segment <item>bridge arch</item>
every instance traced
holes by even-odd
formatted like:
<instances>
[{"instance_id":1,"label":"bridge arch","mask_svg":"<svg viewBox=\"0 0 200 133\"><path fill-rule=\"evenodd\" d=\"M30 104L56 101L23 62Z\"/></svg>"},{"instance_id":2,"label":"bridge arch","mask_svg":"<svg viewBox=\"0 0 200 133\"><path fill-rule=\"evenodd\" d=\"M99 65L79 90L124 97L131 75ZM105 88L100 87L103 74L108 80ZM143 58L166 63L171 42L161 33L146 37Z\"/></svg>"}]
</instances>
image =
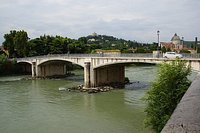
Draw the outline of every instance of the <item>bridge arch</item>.
<instances>
[{"instance_id":1,"label":"bridge arch","mask_svg":"<svg viewBox=\"0 0 200 133\"><path fill-rule=\"evenodd\" d=\"M32 65L32 62L31 61L21 60L16 62L18 63L16 64L22 63L26 63Z\"/></svg>"},{"instance_id":2,"label":"bridge arch","mask_svg":"<svg viewBox=\"0 0 200 133\"><path fill-rule=\"evenodd\" d=\"M67 75L72 72L71 71L73 66L71 65L74 64L80 66L82 68L84 67L80 64L74 61L63 59L50 59L46 60L43 60L38 63L37 66L38 74L37 72L38 77L50 77L54 76L58 77L56 76L62 77Z\"/></svg>"},{"instance_id":3,"label":"bridge arch","mask_svg":"<svg viewBox=\"0 0 200 133\"><path fill-rule=\"evenodd\" d=\"M48 62L58 61L65 62L69 62L75 64L79 66L84 67L84 63L80 62L80 64L77 59L63 59L57 58L59 59L44 59L38 62L37 65L38 66L39 66Z\"/></svg>"},{"instance_id":4,"label":"bridge arch","mask_svg":"<svg viewBox=\"0 0 200 133\"><path fill-rule=\"evenodd\" d=\"M31 74L32 72L32 62L26 61L18 61L17 64L17 66L16 66L18 70L18 72L20 72L22 74Z\"/></svg>"}]
</instances>

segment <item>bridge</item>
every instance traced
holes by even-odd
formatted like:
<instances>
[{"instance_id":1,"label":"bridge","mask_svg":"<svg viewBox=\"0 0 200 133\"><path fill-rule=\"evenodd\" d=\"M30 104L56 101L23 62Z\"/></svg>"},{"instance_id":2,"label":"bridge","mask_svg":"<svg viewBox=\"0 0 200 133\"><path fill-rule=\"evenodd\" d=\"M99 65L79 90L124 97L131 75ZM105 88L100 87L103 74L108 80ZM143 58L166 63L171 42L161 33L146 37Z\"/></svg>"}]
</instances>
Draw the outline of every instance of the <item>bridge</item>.
<instances>
[{"instance_id":1,"label":"bridge","mask_svg":"<svg viewBox=\"0 0 200 133\"><path fill-rule=\"evenodd\" d=\"M50 55L33 57L25 58L18 58L16 62L24 64L24 69L32 71L32 77L43 77L55 75L66 75L66 67L67 61L78 65L84 68L84 84L87 88L91 87L102 86L101 85L113 83L113 82L124 83L125 70L124 69L125 65L129 64L138 63L143 63L158 64L164 61L165 62L171 61L174 59L158 58L154 58L152 54L126 54L108 55L96 54L92 55L82 54L77 54L73 55ZM169 120L161 132L163 133L180 132L200 132L200 108L199 104L200 97L199 92L200 94L200 73L193 82L176 108L174 112ZM184 58L180 59L186 61L187 65L191 65L192 69L200 72L200 55L184 55Z\"/></svg>"},{"instance_id":2,"label":"bridge","mask_svg":"<svg viewBox=\"0 0 200 133\"><path fill-rule=\"evenodd\" d=\"M67 70L66 71L66 66L69 62L80 66L84 68L84 85L88 88L93 87L110 84L113 83L124 83L125 73L125 69L124 69L127 64L139 63L158 64L164 61L167 62L167 61L171 61L174 59L158 58L154 58L152 54L116 54L112 55L94 54L64 54L60 55L49 55L32 57L22 58L18 58L16 63L20 63L24 64L24 70L28 70L32 73L32 77L44 77L58 75L65 75ZM187 64L191 66L193 70L200 71L200 58L192 57L188 55L181 59L187 61Z\"/></svg>"}]
</instances>

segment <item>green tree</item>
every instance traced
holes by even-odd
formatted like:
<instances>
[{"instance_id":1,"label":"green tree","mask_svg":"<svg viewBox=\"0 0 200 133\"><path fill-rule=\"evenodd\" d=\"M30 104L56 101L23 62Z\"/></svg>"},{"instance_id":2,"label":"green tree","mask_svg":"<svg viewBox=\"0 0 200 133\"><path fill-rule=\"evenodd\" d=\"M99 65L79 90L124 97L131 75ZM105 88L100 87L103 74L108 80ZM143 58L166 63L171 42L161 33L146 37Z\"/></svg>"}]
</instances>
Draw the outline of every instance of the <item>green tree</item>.
<instances>
[{"instance_id":1,"label":"green tree","mask_svg":"<svg viewBox=\"0 0 200 133\"><path fill-rule=\"evenodd\" d=\"M17 52L17 55L20 57L24 57L28 55L28 38L29 40L28 36L27 32L26 32L22 30L23 31L18 31L15 36L14 39L15 48Z\"/></svg>"},{"instance_id":2,"label":"green tree","mask_svg":"<svg viewBox=\"0 0 200 133\"><path fill-rule=\"evenodd\" d=\"M50 50L49 53L52 54L62 54L63 53L63 49L65 41L65 38L64 38L60 36L55 36L57 37L52 37L52 42L49 43Z\"/></svg>"},{"instance_id":3,"label":"green tree","mask_svg":"<svg viewBox=\"0 0 200 133\"><path fill-rule=\"evenodd\" d=\"M23 31L24 30L20 31L17 31L13 30L13 31L11 30L9 34L5 34L4 37L5 41L3 43L3 47L7 50L9 51L9 57L14 57L16 56L23 57L28 55L28 36L27 32Z\"/></svg>"},{"instance_id":4,"label":"green tree","mask_svg":"<svg viewBox=\"0 0 200 133\"><path fill-rule=\"evenodd\" d=\"M5 42L4 40L3 45L4 49L8 50L9 54L9 57L13 57L14 56L14 52L15 46L14 39L17 32L18 31L13 30L12 31L11 30L9 34L5 34L4 36Z\"/></svg>"},{"instance_id":5,"label":"green tree","mask_svg":"<svg viewBox=\"0 0 200 133\"><path fill-rule=\"evenodd\" d=\"M146 126L150 126L156 133L159 133L162 129L170 117L179 102L191 83L188 79L187 76L191 73L191 69L189 65L188 67L185 62L178 59L169 63L162 63L159 69L158 75L157 79L153 82L150 89L148 90L144 99L147 102L147 106L145 110L146 114L145 123Z\"/></svg>"},{"instance_id":6,"label":"green tree","mask_svg":"<svg viewBox=\"0 0 200 133\"><path fill-rule=\"evenodd\" d=\"M146 51L144 47L138 47L136 51L134 52L139 53L146 53Z\"/></svg>"},{"instance_id":7,"label":"green tree","mask_svg":"<svg viewBox=\"0 0 200 133\"><path fill-rule=\"evenodd\" d=\"M7 58L5 54L1 54L0 57L0 64L4 64L7 60Z\"/></svg>"},{"instance_id":8,"label":"green tree","mask_svg":"<svg viewBox=\"0 0 200 133\"><path fill-rule=\"evenodd\" d=\"M87 38L85 37L80 37L78 40L80 43L87 44Z\"/></svg>"},{"instance_id":9,"label":"green tree","mask_svg":"<svg viewBox=\"0 0 200 133\"><path fill-rule=\"evenodd\" d=\"M162 47L161 49L162 53L166 53L166 51L167 51L165 47Z\"/></svg>"},{"instance_id":10,"label":"green tree","mask_svg":"<svg viewBox=\"0 0 200 133\"><path fill-rule=\"evenodd\" d=\"M200 46L198 44L197 47L197 53L200 53Z\"/></svg>"},{"instance_id":11,"label":"green tree","mask_svg":"<svg viewBox=\"0 0 200 133\"><path fill-rule=\"evenodd\" d=\"M185 49L183 49L179 51L181 52L179 53L189 53L191 52Z\"/></svg>"},{"instance_id":12,"label":"green tree","mask_svg":"<svg viewBox=\"0 0 200 133\"><path fill-rule=\"evenodd\" d=\"M172 49L168 48L167 47L166 52L170 52L171 50Z\"/></svg>"}]
</instances>

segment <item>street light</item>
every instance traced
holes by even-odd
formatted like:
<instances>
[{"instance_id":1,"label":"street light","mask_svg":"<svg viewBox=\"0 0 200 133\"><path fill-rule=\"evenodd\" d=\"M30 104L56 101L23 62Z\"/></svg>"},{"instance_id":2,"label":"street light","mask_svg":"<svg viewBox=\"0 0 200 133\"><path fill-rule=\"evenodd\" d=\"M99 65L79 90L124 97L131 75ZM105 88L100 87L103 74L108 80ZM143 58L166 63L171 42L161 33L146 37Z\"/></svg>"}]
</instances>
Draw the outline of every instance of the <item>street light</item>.
<instances>
[{"instance_id":1,"label":"street light","mask_svg":"<svg viewBox=\"0 0 200 133\"><path fill-rule=\"evenodd\" d=\"M158 41L157 52L156 57L159 58L160 53L159 49L160 50L159 37L160 30L159 32L159 30L157 31Z\"/></svg>"},{"instance_id":2,"label":"street light","mask_svg":"<svg viewBox=\"0 0 200 133\"><path fill-rule=\"evenodd\" d=\"M158 50L160 50L160 47L159 36L160 31L158 29L157 33L158 39Z\"/></svg>"}]
</instances>

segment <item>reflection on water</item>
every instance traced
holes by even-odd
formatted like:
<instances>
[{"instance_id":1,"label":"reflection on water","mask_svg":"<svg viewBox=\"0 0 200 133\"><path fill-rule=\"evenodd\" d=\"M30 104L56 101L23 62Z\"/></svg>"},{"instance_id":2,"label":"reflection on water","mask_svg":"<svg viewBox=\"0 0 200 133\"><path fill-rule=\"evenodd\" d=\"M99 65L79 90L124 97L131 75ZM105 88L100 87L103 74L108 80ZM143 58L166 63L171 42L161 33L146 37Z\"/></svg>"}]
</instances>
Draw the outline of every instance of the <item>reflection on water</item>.
<instances>
[{"instance_id":1,"label":"reflection on water","mask_svg":"<svg viewBox=\"0 0 200 133\"><path fill-rule=\"evenodd\" d=\"M122 90L115 90L105 93L91 94L74 92L62 91L57 90L61 87L71 87L83 83L83 71L80 70L76 71L76 76L69 77L61 80L22 80L18 81L13 79L17 79L20 77L10 77L0 78L0 132L5 133L12 133L10 132L19 133L45 133L43 132L53 133L57 132L62 133L75 133L79 132L84 133L136 133L148 133L148 129L144 129L143 126L144 112L143 112L145 104L141 100L151 81L155 78L155 74L157 70L156 66L143 66L135 67L126 67L126 76L136 84L131 84Z\"/></svg>"}]
</instances>

